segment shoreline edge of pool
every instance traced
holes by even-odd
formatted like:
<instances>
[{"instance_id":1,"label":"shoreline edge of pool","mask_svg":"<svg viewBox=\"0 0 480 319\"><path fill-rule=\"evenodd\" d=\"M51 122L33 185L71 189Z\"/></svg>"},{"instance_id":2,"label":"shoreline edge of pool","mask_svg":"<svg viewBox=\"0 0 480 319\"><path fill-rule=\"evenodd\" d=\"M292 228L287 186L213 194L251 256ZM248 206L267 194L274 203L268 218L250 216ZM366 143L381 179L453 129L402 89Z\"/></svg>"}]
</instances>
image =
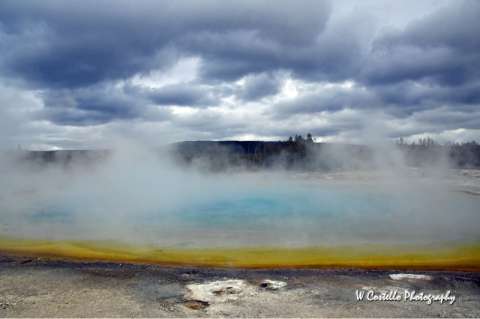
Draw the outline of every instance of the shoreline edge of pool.
<instances>
[{"instance_id":1,"label":"shoreline edge of pool","mask_svg":"<svg viewBox=\"0 0 480 319\"><path fill-rule=\"evenodd\" d=\"M238 247L197 247L193 248L171 247L159 247L151 245L131 245L113 241L61 240L45 240L25 239L0 236L0 255L8 255L79 261L111 262L122 263L153 264L171 266L244 268L341 268L382 269L404 269L419 270L480 271L480 243L458 243L446 245L438 244L425 245L401 244L394 245L370 244L327 246L285 247L266 246Z\"/></svg>"}]
</instances>

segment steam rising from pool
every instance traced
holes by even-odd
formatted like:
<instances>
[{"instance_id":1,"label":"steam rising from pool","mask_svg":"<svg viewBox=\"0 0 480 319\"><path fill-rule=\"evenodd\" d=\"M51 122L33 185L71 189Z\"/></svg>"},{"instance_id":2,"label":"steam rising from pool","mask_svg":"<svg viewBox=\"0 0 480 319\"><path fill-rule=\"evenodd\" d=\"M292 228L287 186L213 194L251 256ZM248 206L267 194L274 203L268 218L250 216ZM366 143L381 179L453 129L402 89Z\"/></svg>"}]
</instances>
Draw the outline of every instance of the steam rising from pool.
<instances>
[{"instance_id":1,"label":"steam rising from pool","mask_svg":"<svg viewBox=\"0 0 480 319\"><path fill-rule=\"evenodd\" d=\"M136 147L131 146L115 153L111 158L93 167L78 166L72 170L49 168L35 169L3 161L2 166L0 213L1 217L0 236L46 240L105 240L123 243L164 247L294 247L357 245L373 243L392 244L431 244L479 241L478 197L453 191L436 179L408 178L390 173L388 177L363 180L315 178L306 173L280 172L236 172L209 174L193 169L180 168L167 157Z\"/></svg>"}]
</instances>

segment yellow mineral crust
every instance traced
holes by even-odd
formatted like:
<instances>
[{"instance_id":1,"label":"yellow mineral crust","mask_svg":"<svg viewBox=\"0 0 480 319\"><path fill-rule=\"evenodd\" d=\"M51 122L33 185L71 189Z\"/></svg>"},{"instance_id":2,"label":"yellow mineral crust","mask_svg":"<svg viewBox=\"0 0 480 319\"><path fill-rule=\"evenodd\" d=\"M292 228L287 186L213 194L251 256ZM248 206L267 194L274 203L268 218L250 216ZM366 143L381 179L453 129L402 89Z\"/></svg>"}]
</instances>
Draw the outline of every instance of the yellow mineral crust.
<instances>
[{"instance_id":1,"label":"yellow mineral crust","mask_svg":"<svg viewBox=\"0 0 480 319\"><path fill-rule=\"evenodd\" d=\"M0 253L13 255L46 257L56 259L137 263L188 266L262 268L314 268L329 267L378 269L379 268L394 268L480 271L480 243L468 244L459 244L443 246L422 245L368 245L346 246L321 246L294 248L282 247L249 247L227 248L181 248L126 245L114 242L100 241L63 241L29 240L1 237L0 242Z\"/></svg>"}]
</instances>

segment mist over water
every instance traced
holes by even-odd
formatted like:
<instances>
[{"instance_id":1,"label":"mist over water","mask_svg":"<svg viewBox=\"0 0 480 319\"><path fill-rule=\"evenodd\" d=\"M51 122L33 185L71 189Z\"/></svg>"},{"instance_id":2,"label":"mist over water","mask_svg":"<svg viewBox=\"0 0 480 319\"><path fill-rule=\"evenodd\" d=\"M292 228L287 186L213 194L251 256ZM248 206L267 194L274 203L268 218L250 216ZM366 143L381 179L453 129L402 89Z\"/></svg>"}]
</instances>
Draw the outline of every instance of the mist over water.
<instances>
[{"instance_id":1,"label":"mist over water","mask_svg":"<svg viewBox=\"0 0 480 319\"><path fill-rule=\"evenodd\" d=\"M480 240L478 228L480 224L479 197L456 191L453 185L441 177L442 166L427 178L407 174L400 158L375 162L378 168L367 179L355 178L355 173L346 174L341 178L326 174L277 170L261 171L240 170L210 173L191 167L179 166L168 154L130 143L123 143L107 159L88 165L80 163L68 169L55 166L38 166L4 158L1 163L0 200L0 236L48 240L107 240L121 243L165 247L243 247L260 246L293 247L375 244L428 244L475 243ZM340 152L329 154L332 161L344 155Z\"/></svg>"}]
</instances>

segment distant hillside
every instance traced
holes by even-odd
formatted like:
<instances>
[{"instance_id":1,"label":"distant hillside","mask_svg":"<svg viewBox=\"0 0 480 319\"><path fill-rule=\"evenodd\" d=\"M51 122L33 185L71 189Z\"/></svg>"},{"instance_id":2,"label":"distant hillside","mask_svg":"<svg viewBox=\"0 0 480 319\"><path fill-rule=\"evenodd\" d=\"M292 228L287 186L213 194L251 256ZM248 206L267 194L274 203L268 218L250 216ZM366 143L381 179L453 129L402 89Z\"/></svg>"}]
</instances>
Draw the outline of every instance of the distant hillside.
<instances>
[{"instance_id":1,"label":"distant hillside","mask_svg":"<svg viewBox=\"0 0 480 319\"><path fill-rule=\"evenodd\" d=\"M19 165L26 164L31 164L41 166L52 165L57 166L68 167L79 164L84 165L93 165L107 158L112 152L108 150L62 150L40 151L28 151L18 150L11 152L6 152L2 154L2 158L16 161Z\"/></svg>"},{"instance_id":2,"label":"distant hillside","mask_svg":"<svg viewBox=\"0 0 480 319\"><path fill-rule=\"evenodd\" d=\"M375 149L362 145L326 143L314 143L308 140L295 141L291 140L274 142L254 141L189 141L171 144L167 148L170 155L181 165L190 166L194 165L201 168L214 171L232 168L262 169L269 168L311 170L363 169L376 167L380 164L394 165L400 154L402 163L416 167L435 165L441 162L453 168L480 168L480 145L474 142L461 144L439 145L430 140L426 140L410 144L399 143L387 149ZM67 167L77 164L93 164L111 156L112 150L60 150L58 151L18 151L7 154L22 163L32 163L40 165L59 165Z\"/></svg>"},{"instance_id":3,"label":"distant hillside","mask_svg":"<svg viewBox=\"0 0 480 319\"><path fill-rule=\"evenodd\" d=\"M270 142L256 141L221 141L217 142L207 141L190 141L174 144L172 150L178 161L187 165L194 164L212 170L219 170L231 167L260 168L311 169L334 169L343 167L342 161L335 160L336 154L357 159L357 163L367 163L373 152L366 146L343 144L335 144L287 141ZM323 158L319 157L323 154Z\"/></svg>"}]
</instances>

